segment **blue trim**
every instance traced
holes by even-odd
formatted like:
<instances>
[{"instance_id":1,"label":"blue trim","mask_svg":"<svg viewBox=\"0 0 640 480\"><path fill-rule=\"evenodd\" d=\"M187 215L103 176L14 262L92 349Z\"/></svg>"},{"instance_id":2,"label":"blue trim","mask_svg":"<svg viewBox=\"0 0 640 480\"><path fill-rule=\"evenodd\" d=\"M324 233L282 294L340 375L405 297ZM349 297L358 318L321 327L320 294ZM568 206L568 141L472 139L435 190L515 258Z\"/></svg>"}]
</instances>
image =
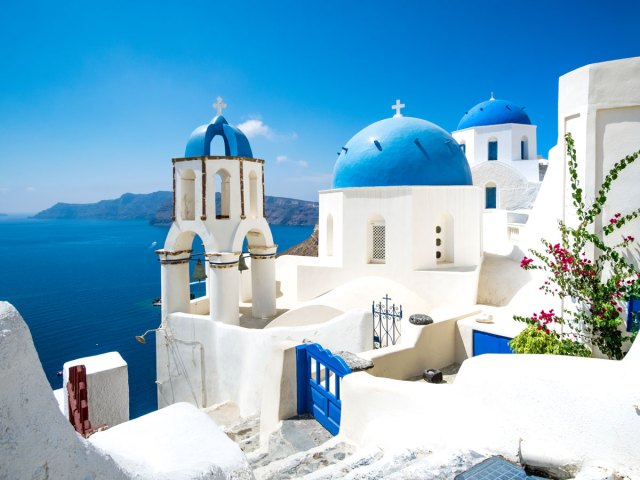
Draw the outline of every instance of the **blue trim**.
<instances>
[{"instance_id":1,"label":"blue trim","mask_svg":"<svg viewBox=\"0 0 640 480\"><path fill-rule=\"evenodd\" d=\"M473 356L476 356L489 353L492 354L509 354L513 353L508 343L511 339L511 338L493 334L476 330L473 330Z\"/></svg>"},{"instance_id":2,"label":"blue trim","mask_svg":"<svg viewBox=\"0 0 640 480\"><path fill-rule=\"evenodd\" d=\"M297 413L300 415L311 413L311 407L309 404L309 396L308 377L310 368L310 364L306 349L307 345L303 344L296 347L296 367L297 389Z\"/></svg>"}]
</instances>

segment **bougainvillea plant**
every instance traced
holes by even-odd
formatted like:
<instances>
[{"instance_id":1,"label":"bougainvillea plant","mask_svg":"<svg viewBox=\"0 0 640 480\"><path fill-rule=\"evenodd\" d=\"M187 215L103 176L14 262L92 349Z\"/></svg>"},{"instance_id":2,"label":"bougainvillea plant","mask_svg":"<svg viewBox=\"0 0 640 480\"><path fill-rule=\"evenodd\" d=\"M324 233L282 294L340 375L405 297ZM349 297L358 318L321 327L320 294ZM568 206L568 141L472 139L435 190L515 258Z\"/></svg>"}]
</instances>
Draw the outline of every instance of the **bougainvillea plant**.
<instances>
[{"instance_id":1,"label":"bougainvillea plant","mask_svg":"<svg viewBox=\"0 0 640 480\"><path fill-rule=\"evenodd\" d=\"M527 345L540 349L542 344L546 353L588 356L590 351L588 345L597 346L602 353L610 358L622 359L625 343L634 340L637 330L630 335L621 327L623 307L630 298L640 296L640 274L628 255L636 240L631 236L622 236L619 229L640 216L640 208L625 214L617 213L600 229L597 225L613 184L623 170L638 158L640 151L627 156L616 163L603 180L592 204L587 206L579 180L575 148L571 134L565 136L573 204L577 218L577 226L571 226L559 221L561 241L554 244L542 238L543 250L530 250L531 258L525 256L519 265L526 270L544 270L548 278L540 288L547 294L566 300L563 314L543 310L528 317L514 315L514 319L528 323L530 327L512 341L512 349L517 353L533 353ZM540 334L548 336L545 342L540 342Z\"/></svg>"}]
</instances>

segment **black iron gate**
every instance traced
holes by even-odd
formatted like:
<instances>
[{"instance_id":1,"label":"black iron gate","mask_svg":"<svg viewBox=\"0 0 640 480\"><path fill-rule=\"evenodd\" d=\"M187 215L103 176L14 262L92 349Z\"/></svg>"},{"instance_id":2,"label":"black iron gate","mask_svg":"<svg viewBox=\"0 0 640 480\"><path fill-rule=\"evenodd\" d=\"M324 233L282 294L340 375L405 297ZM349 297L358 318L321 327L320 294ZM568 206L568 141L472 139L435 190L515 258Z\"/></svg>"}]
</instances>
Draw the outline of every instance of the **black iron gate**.
<instances>
[{"instance_id":1,"label":"black iron gate","mask_svg":"<svg viewBox=\"0 0 640 480\"><path fill-rule=\"evenodd\" d=\"M394 345L399 341L401 334L402 305L396 306L395 304L389 305L391 298L387 295L378 303L372 301L373 331L373 348L376 349L386 347L390 345Z\"/></svg>"}]
</instances>

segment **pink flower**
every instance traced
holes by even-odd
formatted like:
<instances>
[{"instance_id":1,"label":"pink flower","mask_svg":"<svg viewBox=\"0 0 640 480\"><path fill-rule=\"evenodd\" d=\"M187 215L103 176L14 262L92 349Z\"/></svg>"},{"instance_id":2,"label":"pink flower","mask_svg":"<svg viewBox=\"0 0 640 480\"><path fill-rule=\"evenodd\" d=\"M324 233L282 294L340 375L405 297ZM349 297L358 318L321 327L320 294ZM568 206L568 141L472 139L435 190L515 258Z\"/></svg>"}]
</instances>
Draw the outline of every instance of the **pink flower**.
<instances>
[{"instance_id":1,"label":"pink flower","mask_svg":"<svg viewBox=\"0 0 640 480\"><path fill-rule=\"evenodd\" d=\"M526 269L533 261L534 260L525 256L521 261L520 266L521 268L525 268Z\"/></svg>"}]
</instances>

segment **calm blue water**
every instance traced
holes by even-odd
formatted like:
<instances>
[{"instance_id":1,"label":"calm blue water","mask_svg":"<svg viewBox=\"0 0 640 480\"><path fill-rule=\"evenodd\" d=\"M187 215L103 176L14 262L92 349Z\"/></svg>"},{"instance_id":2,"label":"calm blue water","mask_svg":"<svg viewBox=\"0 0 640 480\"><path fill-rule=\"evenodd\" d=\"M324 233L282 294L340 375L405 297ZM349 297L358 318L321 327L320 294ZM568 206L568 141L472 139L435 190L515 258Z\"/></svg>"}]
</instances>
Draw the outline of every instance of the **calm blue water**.
<instances>
[{"instance_id":1,"label":"calm blue water","mask_svg":"<svg viewBox=\"0 0 640 480\"><path fill-rule=\"evenodd\" d=\"M0 218L0 300L9 301L19 310L29 327L46 375L53 388L61 388L63 379L56 374L67 360L118 350L129 366L131 417L134 418L157 408L155 381L155 341L142 346L133 337L160 324L160 308L152 306L152 300L160 295L160 268L154 251L163 245L168 228L154 227L142 221L60 220L39 220L10 216ZM271 226L274 239L281 252L308 237L314 227Z\"/></svg>"}]
</instances>

